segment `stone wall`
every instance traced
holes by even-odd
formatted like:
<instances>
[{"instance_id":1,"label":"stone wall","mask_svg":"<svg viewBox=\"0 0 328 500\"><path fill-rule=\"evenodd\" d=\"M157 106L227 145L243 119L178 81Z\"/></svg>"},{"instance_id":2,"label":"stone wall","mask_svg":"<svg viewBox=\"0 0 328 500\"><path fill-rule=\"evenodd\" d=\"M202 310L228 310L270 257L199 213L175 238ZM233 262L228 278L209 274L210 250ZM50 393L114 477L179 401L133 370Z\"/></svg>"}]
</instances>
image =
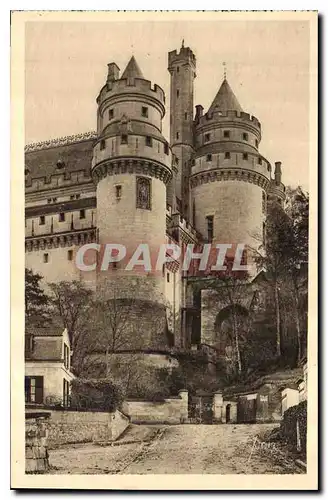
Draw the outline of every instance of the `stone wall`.
<instances>
[{"instance_id":1,"label":"stone wall","mask_svg":"<svg viewBox=\"0 0 328 500\"><path fill-rule=\"evenodd\" d=\"M44 473L48 471L49 467L48 457L47 438L48 431L47 426L48 426L47 421L50 416L49 412L26 413L25 438L25 469L26 473Z\"/></svg>"},{"instance_id":2,"label":"stone wall","mask_svg":"<svg viewBox=\"0 0 328 500\"><path fill-rule=\"evenodd\" d=\"M48 445L49 449L58 447L65 444L91 442L100 442L115 441L129 425L130 421L128 417L118 410L112 413L97 411L50 410L51 415L48 424Z\"/></svg>"},{"instance_id":3,"label":"stone wall","mask_svg":"<svg viewBox=\"0 0 328 500\"><path fill-rule=\"evenodd\" d=\"M124 410L130 417L133 423L157 423L178 424L187 422L188 418L188 391L180 391L179 396L174 398L172 397L163 401L155 402L150 401L130 400L125 401L123 406Z\"/></svg>"}]
</instances>

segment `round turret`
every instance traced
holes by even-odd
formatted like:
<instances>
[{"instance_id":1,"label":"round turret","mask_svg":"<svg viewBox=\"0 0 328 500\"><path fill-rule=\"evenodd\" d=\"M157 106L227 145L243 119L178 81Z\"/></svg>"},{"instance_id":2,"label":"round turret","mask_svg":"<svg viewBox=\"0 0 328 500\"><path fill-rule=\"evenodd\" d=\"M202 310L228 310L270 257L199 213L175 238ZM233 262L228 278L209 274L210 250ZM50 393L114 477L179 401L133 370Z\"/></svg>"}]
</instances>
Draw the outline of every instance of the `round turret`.
<instances>
[{"instance_id":1,"label":"round turret","mask_svg":"<svg viewBox=\"0 0 328 500\"><path fill-rule=\"evenodd\" d=\"M163 302L164 280L161 271L155 269L156 259L160 245L165 243L166 225L166 186L171 177L171 155L169 146L162 134L162 120L165 111L164 106L165 97L162 89L156 85L152 88L151 83L144 78L133 56L121 78L118 80L118 67L113 63L108 66L108 80L97 98L98 108L97 139L94 146L92 169L92 176L97 185L97 222L99 233L99 242L102 248L107 244L123 245L126 249L126 257L110 267L109 271L99 270L98 282L99 286L109 298L115 293L117 297L126 297L130 294L134 299L155 303ZM140 243L148 245L151 261L151 271L139 266L129 270L125 269Z\"/></svg>"},{"instance_id":2,"label":"round turret","mask_svg":"<svg viewBox=\"0 0 328 500\"><path fill-rule=\"evenodd\" d=\"M192 197L195 204L195 225L201 232L206 239L218 243L235 244L245 244L252 248L260 246L263 240L264 224L266 208L266 194L269 184L271 167L268 161L260 154L258 149L261 138L261 126L259 121L254 117L244 112L226 80L224 80L208 112L204 116L202 107L197 105L195 121L195 134L196 152L192 161L191 181Z\"/></svg>"}]
</instances>

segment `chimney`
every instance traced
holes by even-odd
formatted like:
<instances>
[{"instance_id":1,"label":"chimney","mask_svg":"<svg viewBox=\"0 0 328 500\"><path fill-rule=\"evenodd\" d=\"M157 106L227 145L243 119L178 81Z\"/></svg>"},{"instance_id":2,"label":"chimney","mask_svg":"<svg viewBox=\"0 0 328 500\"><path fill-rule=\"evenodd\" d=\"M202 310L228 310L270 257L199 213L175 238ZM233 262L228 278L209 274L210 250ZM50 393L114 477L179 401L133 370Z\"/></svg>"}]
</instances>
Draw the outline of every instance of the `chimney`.
<instances>
[{"instance_id":1,"label":"chimney","mask_svg":"<svg viewBox=\"0 0 328 500\"><path fill-rule=\"evenodd\" d=\"M110 63L106 66L108 66L108 71L107 82L109 82L114 81L119 79L119 73L120 69L117 65L117 64L113 62L114 63Z\"/></svg>"},{"instance_id":2,"label":"chimney","mask_svg":"<svg viewBox=\"0 0 328 500\"><path fill-rule=\"evenodd\" d=\"M196 110L195 121L198 122L201 116L202 117L203 115L203 111L204 109L202 105L196 105Z\"/></svg>"},{"instance_id":3,"label":"chimney","mask_svg":"<svg viewBox=\"0 0 328 500\"><path fill-rule=\"evenodd\" d=\"M280 162L275 162L275 169L274 176L276 185L280 185L281 183L282 175L281 164L283 164L279 161Z\"/></svg>"}]
</instances>

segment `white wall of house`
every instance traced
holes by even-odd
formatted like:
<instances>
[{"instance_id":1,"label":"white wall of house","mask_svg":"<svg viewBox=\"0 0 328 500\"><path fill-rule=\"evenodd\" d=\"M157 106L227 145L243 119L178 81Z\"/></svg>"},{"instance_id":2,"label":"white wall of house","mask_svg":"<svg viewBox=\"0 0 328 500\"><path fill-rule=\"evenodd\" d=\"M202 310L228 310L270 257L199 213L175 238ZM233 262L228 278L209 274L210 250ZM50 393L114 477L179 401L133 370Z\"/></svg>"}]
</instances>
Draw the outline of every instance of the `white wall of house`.
<instances>
[{"instance_id":1,"label":"white wall of house","mask_svg":"<svg viewBox=\"0 0 328 500\"><path fill-rule=\"evenodd\" d=\"M291 407L299 404L299 391L296 389L286 388L284 389L283 389L281 393L282 401L282 416L286 410Z\"/></svg>"},{"instance_id":2,"label":"white wall of house","mask_svg":"<svg viewBox=\"0 0 328 500\"><path fill-rule=\"evenodd\" d=\"M46 402L46 398L51 397L62 399L63 397L63 380L66 379L69 383L75 376L68 370L66 370L62 362L38 361L25 361L25 376L35 377L38 376L43 376L43 394L44 402Z\"/></svg>"}]
</instances>

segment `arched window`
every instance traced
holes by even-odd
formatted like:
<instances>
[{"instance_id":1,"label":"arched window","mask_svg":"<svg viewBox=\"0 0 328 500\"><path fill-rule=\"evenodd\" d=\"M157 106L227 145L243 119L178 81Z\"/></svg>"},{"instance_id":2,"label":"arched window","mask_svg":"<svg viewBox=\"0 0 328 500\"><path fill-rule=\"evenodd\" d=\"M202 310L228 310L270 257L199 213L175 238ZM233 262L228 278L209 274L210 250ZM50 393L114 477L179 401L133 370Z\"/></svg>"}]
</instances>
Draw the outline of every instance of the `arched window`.
<instances>
[{"instance_id":1,"label":"arched window","mask_svg":"<svg viewBox=\"0 0 328 500\"><path fill-rule=\"evenodd\" d=\"M136 204L137 208L151 210L151 179L143 177L138 177L137 179L136 190Z\"/></svg>"}]
</instances>

